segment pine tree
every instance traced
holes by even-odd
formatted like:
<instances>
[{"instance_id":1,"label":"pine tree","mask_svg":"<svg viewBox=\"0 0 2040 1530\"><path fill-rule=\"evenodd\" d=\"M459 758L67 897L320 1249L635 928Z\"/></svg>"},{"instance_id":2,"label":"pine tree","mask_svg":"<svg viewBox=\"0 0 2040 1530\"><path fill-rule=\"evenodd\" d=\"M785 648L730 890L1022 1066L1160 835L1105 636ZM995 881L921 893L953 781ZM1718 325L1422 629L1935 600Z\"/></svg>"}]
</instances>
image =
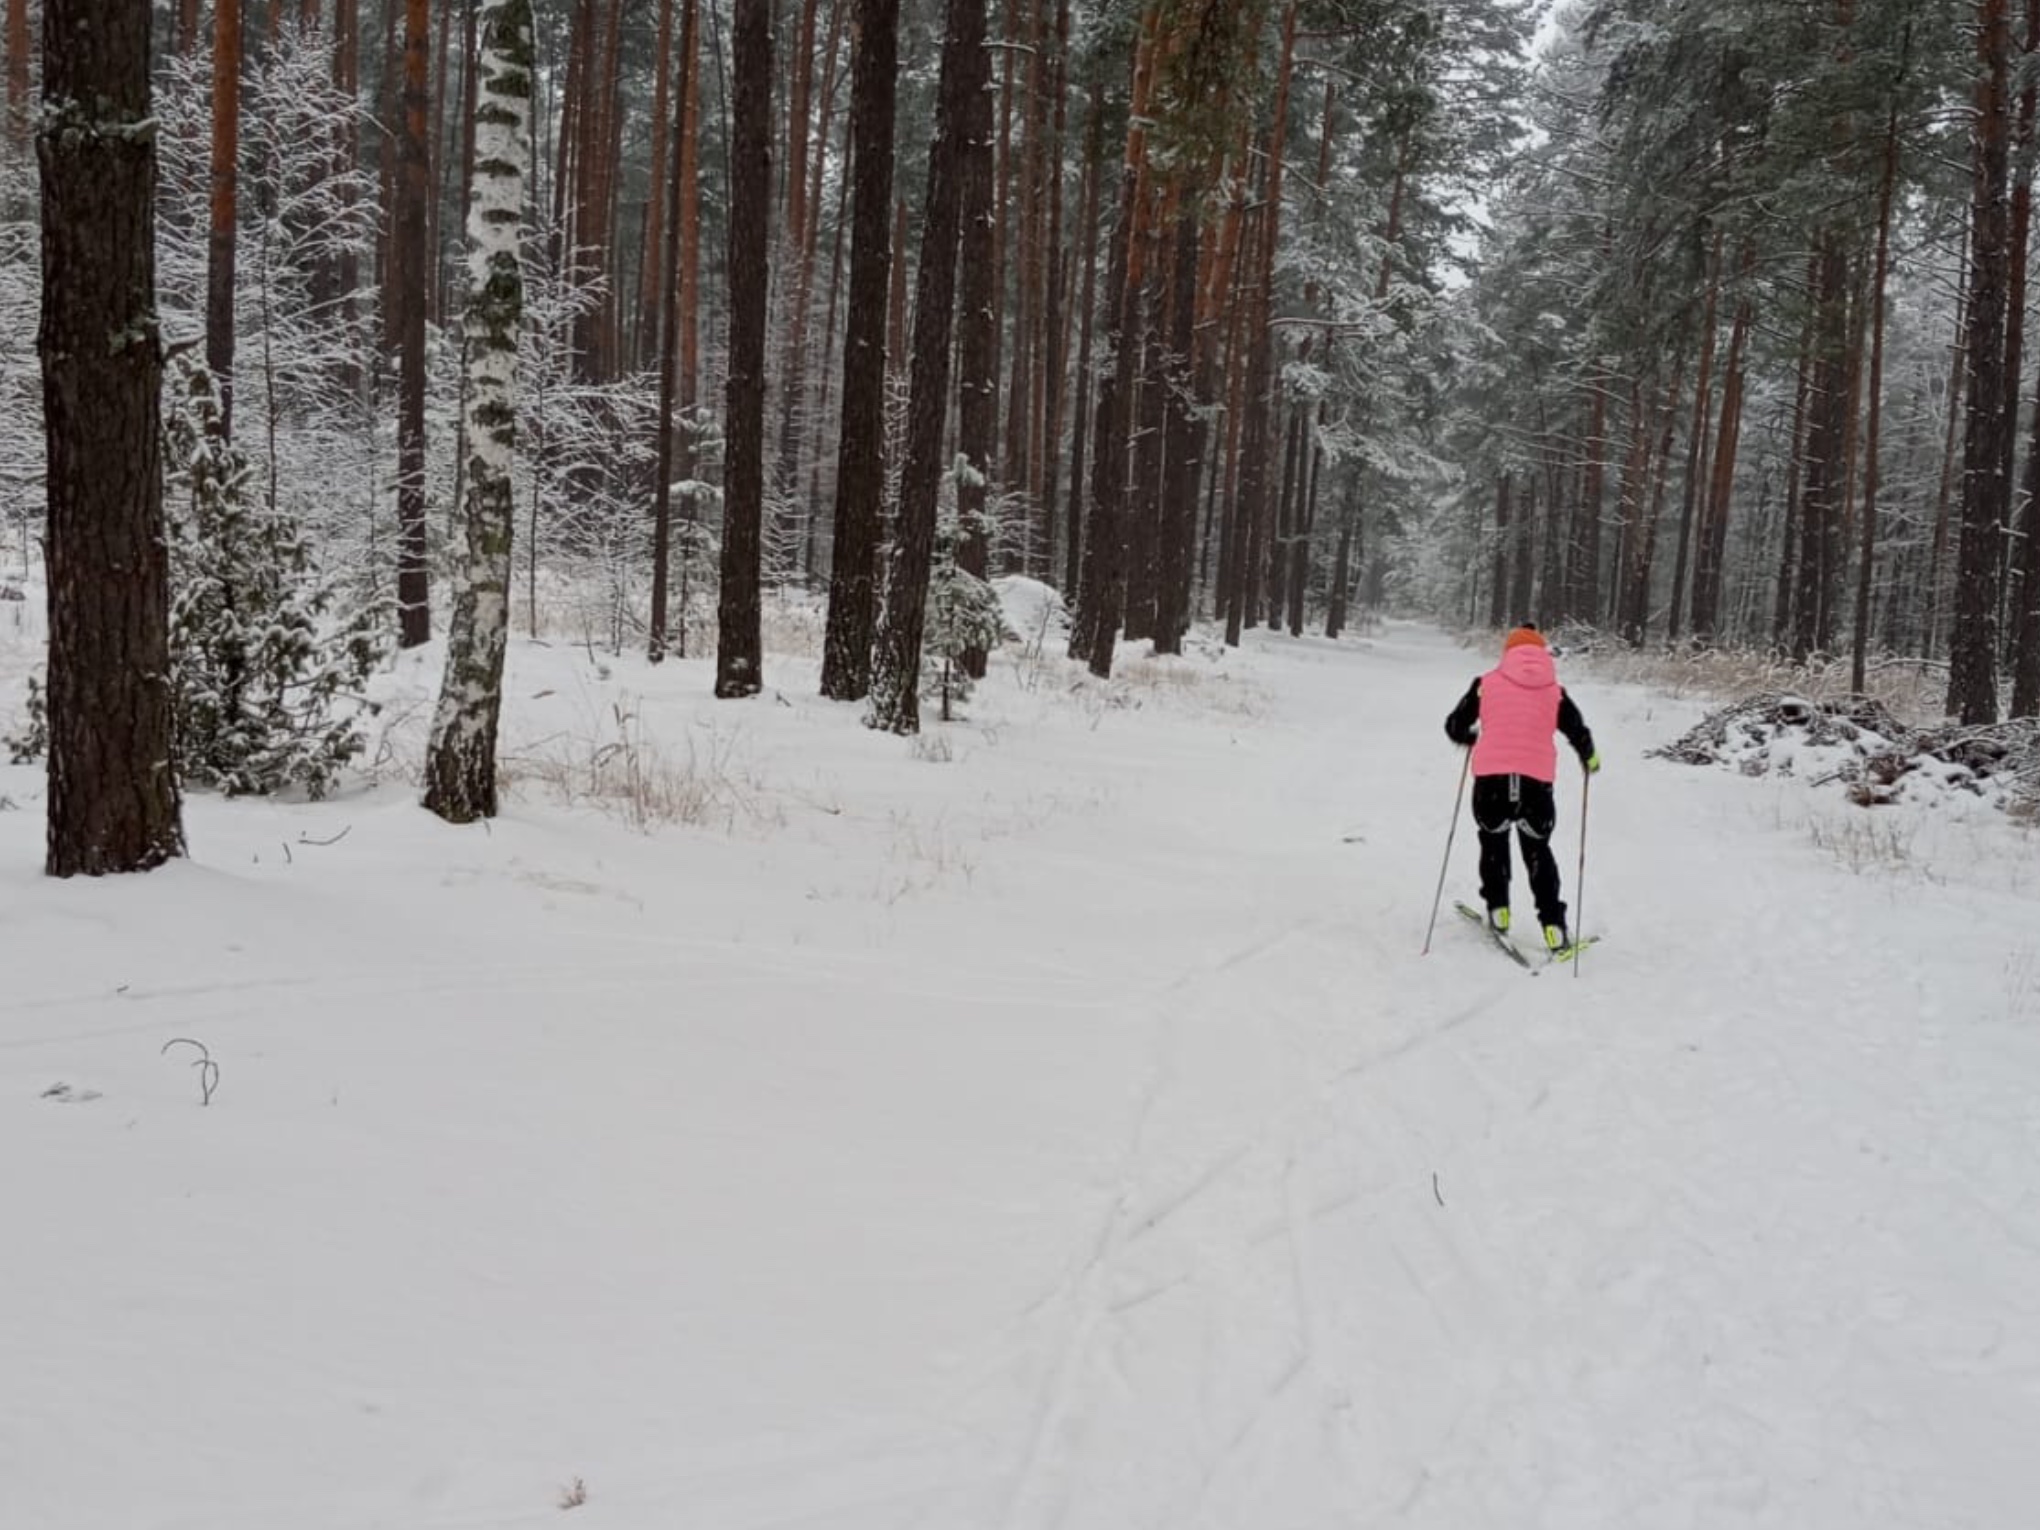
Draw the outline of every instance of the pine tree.
<instances>
[{"instance_id":1,"label":"pine tree","mask_svg":"<svg viewBox=\"0 0 2040 1530\"><path fill-rule=\"evenodd\" d=\"M302 527L251 491L254 475L245 452L227 439L219 389L209 370L181 358L172 371L173 408L164 420L164 453L168 463L171 596L169 650L179 773L186 783L233 795L266 794L294 785L323 797L363 743L355 701L382 655L382 611L371 602L344 611L340 584L318 571Z\"/></svg>"},{"instance_id":2,"label":"pine tree","mask_svg":"<svg viewBox=\"0 0 2040 1530\"><path fill-rule=\"evenodd\" d=\"M938 518L929 586L924 647L930 664L924 671L922 692L938 699L941 721L953 721L953 704L969 699L973 686L972 660L996 647L1006 632L1002 609L993 587L966 566L961 555L969 536L963 516L952 507ZM966 462L959 457L959 476L966 470Z\"/></svg>"},{"instance_id":3,"label":"pine tree","mask_svg":"<svg viewBox=\"0 0 2040 1530\"><path fill-rule=\"evenodd\" d=\"M43 232L41 352L47 453L47 560L50 612L47 872L62 877L148 870L184 852L180 802L172 762L172 710L167 675L167 567L162 534L163 485L159 438L162 353L156 318L154 208L157 168L149 67L151 6L144 0L45 0L42 113L38 130Z\"/></svg>"}]
</instances>

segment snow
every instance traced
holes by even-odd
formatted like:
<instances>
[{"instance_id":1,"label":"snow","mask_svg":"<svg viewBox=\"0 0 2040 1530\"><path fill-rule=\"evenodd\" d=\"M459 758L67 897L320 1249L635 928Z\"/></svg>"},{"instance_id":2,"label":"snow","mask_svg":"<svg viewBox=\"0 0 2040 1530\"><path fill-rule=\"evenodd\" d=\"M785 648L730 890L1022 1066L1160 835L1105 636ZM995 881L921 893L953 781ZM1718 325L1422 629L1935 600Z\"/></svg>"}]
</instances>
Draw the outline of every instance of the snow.
<instances>
[{"instance_id":1,"label":"snow","mask_svg":"<svg viewBox=\"0 0 2040 1530\"><path fill-rule=\"evenodd\" d=\"M434 1530L553 1526L576 1480L575 1530L986 1530L1369 1526L1862 1530L2030 1524L2040 1410L2040 888L2031 834L1997 814L1850 809L1801 778L1756 780L1643 759L1701 708L1567 671L1609 765L1592 787L1583 971L1525 977L1446 911L1432 956L1419 955L1458 767L1440 721L1488 656L1397 624L1367 643L1253 638L1244 654L1134 663L1107 688L1060 660L1001 655L964 724L901 741L814 697L814 662L769 655L763 696L715 704L705 660L661 665L513 641L505 730L511 809L489 828L438 824L397 772L324 803L191 801L191 863L107 882L42 879L39 773L0 768L0 1147L8 1300L0 1305L0 1521L47 1530ZM409 654L387 684L388 756L415 760L440 656ZM664 782L694 821L635 830L596 782ZM1580 782L1566 767L1558 847L1574 899ZM26 651L0 626L0 724L18 704ZM1448 897L1472 893L1474 838L1462 825ZM199 1041L220 1069L209 1107L185 1046Z\"/></svg>"}]
</instances>

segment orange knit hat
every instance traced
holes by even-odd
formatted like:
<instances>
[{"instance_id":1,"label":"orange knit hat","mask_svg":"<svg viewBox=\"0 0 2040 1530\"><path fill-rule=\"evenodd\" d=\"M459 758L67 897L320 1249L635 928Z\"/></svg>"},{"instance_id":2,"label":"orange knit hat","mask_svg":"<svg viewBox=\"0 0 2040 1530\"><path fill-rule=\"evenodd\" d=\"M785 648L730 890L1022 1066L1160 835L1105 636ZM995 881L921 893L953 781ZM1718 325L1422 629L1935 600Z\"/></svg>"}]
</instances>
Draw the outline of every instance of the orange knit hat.
<instances>
[{"instance_id":1,"label":"orange knit hat","mask_svg":"<svg viewBox=\"0 0 2040 1530\"><path fill-rule=\"evenodd\" d=\"M1518 646L1529 644L1542 647L1546 645L1544 637L1534 626L1520 626L1509 632L1504 643L1504 653Z\"/></svg>"}]
</instances>

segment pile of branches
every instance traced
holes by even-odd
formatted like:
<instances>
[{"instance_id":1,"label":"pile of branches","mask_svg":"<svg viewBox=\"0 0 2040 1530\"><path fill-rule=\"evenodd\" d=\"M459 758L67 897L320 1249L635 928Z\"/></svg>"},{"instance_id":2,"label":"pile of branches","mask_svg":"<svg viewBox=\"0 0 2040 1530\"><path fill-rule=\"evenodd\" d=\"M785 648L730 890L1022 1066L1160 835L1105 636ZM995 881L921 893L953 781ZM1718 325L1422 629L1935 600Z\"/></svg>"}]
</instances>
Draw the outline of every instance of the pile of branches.
<instances>
[{"instance_id":1,"label":"pile of branches","mask_svg":"<svg viewBox=\"0 0 2040 1530\"><path fill-rule=\"evenodd\" d=\"M1745 750L1791 731L1810 746L1853 746L1867 756L1888 743L1905 737L1909 731L1882 703L1860 695L1816 702L1796 693L1772 692L1749 697L1712 713L1676 741L1650 752L1653 756L1696 765L1733 764L1746 768Z\"/></svg>"},{"instance_id":2,"label":"pile of branches","mask_svg":"<svg viewBox=\"0 0 2040 1530\"><path fill-rule=\"evenodd\" d=\"M1730 766L1752 776L1769 772L1777 745L1835 751L1834 764L1813 783L1844 782L1851 801L1866 807L1896 802L1907 782L1990 797L2021 814L2040 814L2040 719L2025 718L1984 726L1908 727L1879 701L1858 695L1817 701L1795 693L1774 692L1753 696L1713 712L1679 739L1651 752L1653 756L1689 764Z\"/></svg>"},{"instance_id":3,"label":"pile of branches","mask_svg":"<svg viewBox=\"0 0 2040 1530\"><path fill-rule=\"evenodd\" d=\"M1913 731L1889 749L1869 755L1849 790L1851 800L1865 807L1893 802L1904 780L1926 768L1940 779L1979 793L1991 791L2002 796L2006 806L2027 815L2040 813L2040 718L2021 718L1989 725L1969 726L1950 725Z\"/></svg>"}]
</instances>

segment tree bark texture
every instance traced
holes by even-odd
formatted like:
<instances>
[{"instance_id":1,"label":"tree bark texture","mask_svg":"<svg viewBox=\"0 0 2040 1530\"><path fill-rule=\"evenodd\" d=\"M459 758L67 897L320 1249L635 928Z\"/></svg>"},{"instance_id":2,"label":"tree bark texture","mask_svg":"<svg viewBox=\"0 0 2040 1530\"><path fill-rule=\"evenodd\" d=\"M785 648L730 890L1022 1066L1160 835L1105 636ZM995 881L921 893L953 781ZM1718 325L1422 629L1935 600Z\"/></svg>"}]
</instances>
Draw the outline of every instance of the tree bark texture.
<instances>
[{"instance_id":1,"label":"tree bark texture","mask_svg":"<svg viewBox=\"0 0 2040 1530\"><path fill-rule=\"evenodd\" d=\"M833 700L859 700L869 693L872 649L878 608L878 558L883 529L887 293L895 254L890 248L899 0L857 0L857 32L851 82L852 197L849 302L844 345L830 596L826 623L821 694Z\"/></svg>"},{"instance_id":2,"label":"tree bark texture","mask_svg":"<svg viewBox=\"0 0 2040 1530\"><path fill-rule=\"evenodd\" d=\"M160 433L161 340L157 329L154 254L156 151L150 91L150 7L146 0L44 0L42 115L37 137L42 203L42 313L39 334L47 460L47 569L49 594L47 872L62 877L147 870L184 852L179 793L173 764L168 649L168 587Z\"/></svg>"},{"instance_id":3,"label":"tree bark texture","mask_svg":"<svg viewBox=\"0 0 2040 1530\"><path fill-rule=\"evenodd\" d=\"M2010 46L2007 0L1977 0L1976 168L1971 223L1967 349L1968 399L1948 708L1965 726L1994 722L1998 714L1996 655L1997 576L2008 495L2005 477L2006 380L2004 372L2008 282L2008 73Z\"/></svg>"},{"instance_id":4,"label":"tree bark texture","mask_svg":"<svg viewBox=\"0 0 2040 1530\"><path fill-rule=\"evenodd\" d=\"M750 696L762 689L761 582L766 324L770 258L772 37L770 0L734 0L728 257L729 349L726 394L725 496L715 696L726 699Z\"/></svg>"},{"instance_id":5,"label":"tree bark texture","mask_svg":"<svg viewBox=\"0 0 2040 1530\"><path fill-rule=\"evenodd\" d=\"M514 517L512 472L516 453L518 344L524 306L520 234L531 155L530 122L533 55L531 0L489 0L484 22L476 123L477 165L468 222L467 398L466 553L450 623L445 667L426 764L424 807L456 824L495 816L498 807L496 749L502 699Z\"/></svg>"},{"instance_id":6,"label":"tree bark texture","mask_svg":"<svg viewBox=\"0 0 2040 1530\"><path fill-rule=\"evenodd\" d=\"M398 306L399 383L398 448L398 598L401 646L408 648L428 642L431 630L427 543L425 422L427 269L426 250L427 206L430 194L430 163L427 139L429 24L427 0L406 0L404 58L394 283Z\"/></svg>"},{"instance_id":7,"label":"tree bark texture","mask_svg":"<svg viewBox=\"0 0 2040 1530\"><path fill-rule=\"evenodd\" d=\"M965 140L974 95L984 92L989 77L985 51L986 0L947 0L935 134L931 146L913 320L913 348L906 450L901 475L895 537L875 655L869 726L907 736L919 732L919 679L942 461L942 437L947 412Z\"/></svg>"}]
</instances>

